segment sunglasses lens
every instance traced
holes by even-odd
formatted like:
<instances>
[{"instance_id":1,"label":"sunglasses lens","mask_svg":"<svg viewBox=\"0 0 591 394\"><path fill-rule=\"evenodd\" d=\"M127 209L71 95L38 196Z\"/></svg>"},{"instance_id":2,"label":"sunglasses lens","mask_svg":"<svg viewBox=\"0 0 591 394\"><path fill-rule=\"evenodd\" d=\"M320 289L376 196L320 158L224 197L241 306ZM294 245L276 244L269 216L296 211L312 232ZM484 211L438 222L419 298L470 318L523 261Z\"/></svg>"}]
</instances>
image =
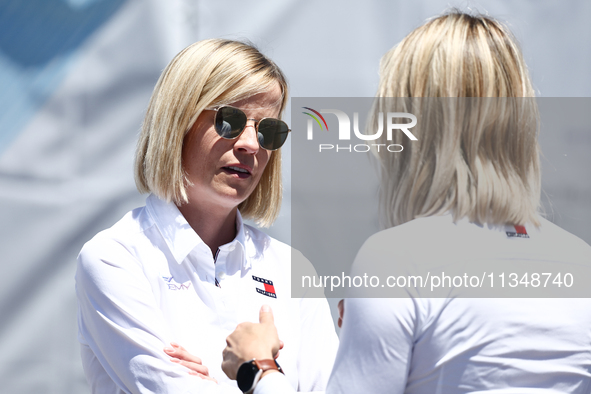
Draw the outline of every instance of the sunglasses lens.
<instances>
[{"instance_id":1,"label":"sunglasses lens","mask_svg":"<svg viewBox=\"0 0 591 394\"><path fill-rule=\"evenodd\" d=\"M267 118L260 121L258 128L258 137L260 146L268 150L277 150L284 144L288 136L289 129L286 123L277 119Z\"/></svg>"},{"instance_id":2,"label":"sunglasses lens","mask_svg":"<svg viewBox=\"0 0 591 394\"><path fill-rule=\"evenodd\" d=\"M226 139L232 139L238 137L246 125L247 121L247 118L244 112L236 108L230 107L222 107L217 112L215 118L215 129L219 136Z\"/></svg>"}]
</instances>

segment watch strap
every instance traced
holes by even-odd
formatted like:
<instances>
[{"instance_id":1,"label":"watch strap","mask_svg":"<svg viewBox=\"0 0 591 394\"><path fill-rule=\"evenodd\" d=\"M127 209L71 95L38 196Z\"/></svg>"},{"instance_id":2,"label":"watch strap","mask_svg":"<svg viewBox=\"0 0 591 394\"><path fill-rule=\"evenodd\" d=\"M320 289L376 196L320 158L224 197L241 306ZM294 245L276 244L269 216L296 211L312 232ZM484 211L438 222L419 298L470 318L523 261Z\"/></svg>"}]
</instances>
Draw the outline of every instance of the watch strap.
<instances>
[{"instance_id":1,"label":"watch strap","mask_svg":"<svg viewBox=\"0 0 591 394\"><path fill-rule=\"evenodd\" d=\"M266 359L260 360L254 359L253 361L258 368L262 371L272 370L276 370L282 373L283 373L283 371L277 362L273 359Z\"/></svg>"}]
</instances>

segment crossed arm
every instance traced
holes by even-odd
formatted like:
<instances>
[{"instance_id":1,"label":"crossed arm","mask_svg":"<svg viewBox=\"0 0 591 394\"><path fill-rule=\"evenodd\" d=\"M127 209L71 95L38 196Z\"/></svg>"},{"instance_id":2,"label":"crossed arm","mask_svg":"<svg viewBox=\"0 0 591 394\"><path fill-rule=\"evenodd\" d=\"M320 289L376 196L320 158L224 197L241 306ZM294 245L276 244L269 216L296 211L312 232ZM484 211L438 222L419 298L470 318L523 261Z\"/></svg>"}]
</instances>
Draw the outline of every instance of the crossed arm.
<instances>
[{"instance_id":1,"label":"crossed arm","mask_svg":"<svg viewBox=\"0 0 591 394\"><path fill-rule=\"evenodd\" d=\"M279 339L272 312L269 306L263 305L259 314L259 323L253 323L247 322L239 324L236 329L226 340L227 345L223 352L222 370L231 380L236 380L237 371L242 364L253 359L263 360L277 358L283 344ZM208 368L203 366L201 360L176 343L172 344L163 350L171 357L171 361L183 365L191 370L190 374L198 376L204 379L216 380L208 376ZM254 392L257 394L296 393L286 378L275 370L268 370L262 374L261 379ZM271 377L268 375L276 375Z\"/></svg>"},{"instance_id":2,"label":"crossed arm","mask_svg":"<svg viewBox=\"0 0 591 394\"><path fill-rule=\"evenodd\" d=\"M280 350L283 346L283 342L279 340L275 326L272 312L269 306L264 305L259 314L259 323L241 323L227 339L227 345L223 352L223 358L222 369L230 379L235 380L238 368L245 362L254 359L266 359L277 358ZM198 376L204 379L216 380L208 376L208 370L199 357L193 355L181 346L172 342L170 347L165 347L163 351L171 357L171 361L187 367L192 375ZM340 300L338 304L339 315L338 326L341 327L344 315L344 300ZM265 385L262 379L269 375L278 372L274 370L264 371L261 380L261 386ZM291 388L285 387L283 393L294 392ZM264 390L254 390L258 394L264 394ZM280 377L274 379L280 381Z\"/></svg>"}]
</instances>

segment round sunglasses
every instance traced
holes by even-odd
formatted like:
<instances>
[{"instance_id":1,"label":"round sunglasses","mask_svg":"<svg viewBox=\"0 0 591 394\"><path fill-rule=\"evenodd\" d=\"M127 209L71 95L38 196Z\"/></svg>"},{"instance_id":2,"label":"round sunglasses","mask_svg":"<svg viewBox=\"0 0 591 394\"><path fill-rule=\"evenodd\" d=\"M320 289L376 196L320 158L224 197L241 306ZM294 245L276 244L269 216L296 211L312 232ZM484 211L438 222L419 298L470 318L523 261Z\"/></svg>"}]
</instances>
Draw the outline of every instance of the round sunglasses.
<instances>
[{"instance_id":1,"label":"round sunglasses","mask_svg":"<svg viewBox=\"0 0 591 394\"><path fill-rule=\"evenodd\" d=\"M258 142L261 148L271 151L279 149L285 142L290 131L288 126L284 121L273 118L264 118L259 120L249 119L243 111L234 107L224 105L219 107L205 108L205 110L209 110L216 111L214 122L214 126L216 131L219 136L225 139L235 139L239 137L245 129L248 120L254 121Z\"/></svg>"}]
</instances>

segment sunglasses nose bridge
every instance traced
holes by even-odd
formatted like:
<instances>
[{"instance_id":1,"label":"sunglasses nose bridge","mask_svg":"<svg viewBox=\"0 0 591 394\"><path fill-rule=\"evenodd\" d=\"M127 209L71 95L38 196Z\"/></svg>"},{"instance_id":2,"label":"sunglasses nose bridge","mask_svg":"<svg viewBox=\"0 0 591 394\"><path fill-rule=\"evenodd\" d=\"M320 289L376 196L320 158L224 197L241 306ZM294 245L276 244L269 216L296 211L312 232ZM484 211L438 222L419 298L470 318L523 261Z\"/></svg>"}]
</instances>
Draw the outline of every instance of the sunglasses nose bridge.
<instances>
[{"instance_id":1,"label":"sunglasses nose bridge","mask_svg":"<svg viewBox=\"0 0 591 394\"><path fill-rule=\"evenodd\" d=\"M235 146L240 149L243 149L249 152L256 153L260 148L258 139L257 122L255 119L247 119L247 122L237 139Z\"/></svg>"},{"instance_id":2,"label":"sunglasses nose bridge","mask_svg":"<svg viewBox=\"0 0 591 394\"><path fill-rule=\"evenodd\" d=\"M244 129L249 128L247 127L252 127L256 130L257 129L258 121L255 119L247 119L246 125L245 125Z\"/></svg>"}]
</instances>

